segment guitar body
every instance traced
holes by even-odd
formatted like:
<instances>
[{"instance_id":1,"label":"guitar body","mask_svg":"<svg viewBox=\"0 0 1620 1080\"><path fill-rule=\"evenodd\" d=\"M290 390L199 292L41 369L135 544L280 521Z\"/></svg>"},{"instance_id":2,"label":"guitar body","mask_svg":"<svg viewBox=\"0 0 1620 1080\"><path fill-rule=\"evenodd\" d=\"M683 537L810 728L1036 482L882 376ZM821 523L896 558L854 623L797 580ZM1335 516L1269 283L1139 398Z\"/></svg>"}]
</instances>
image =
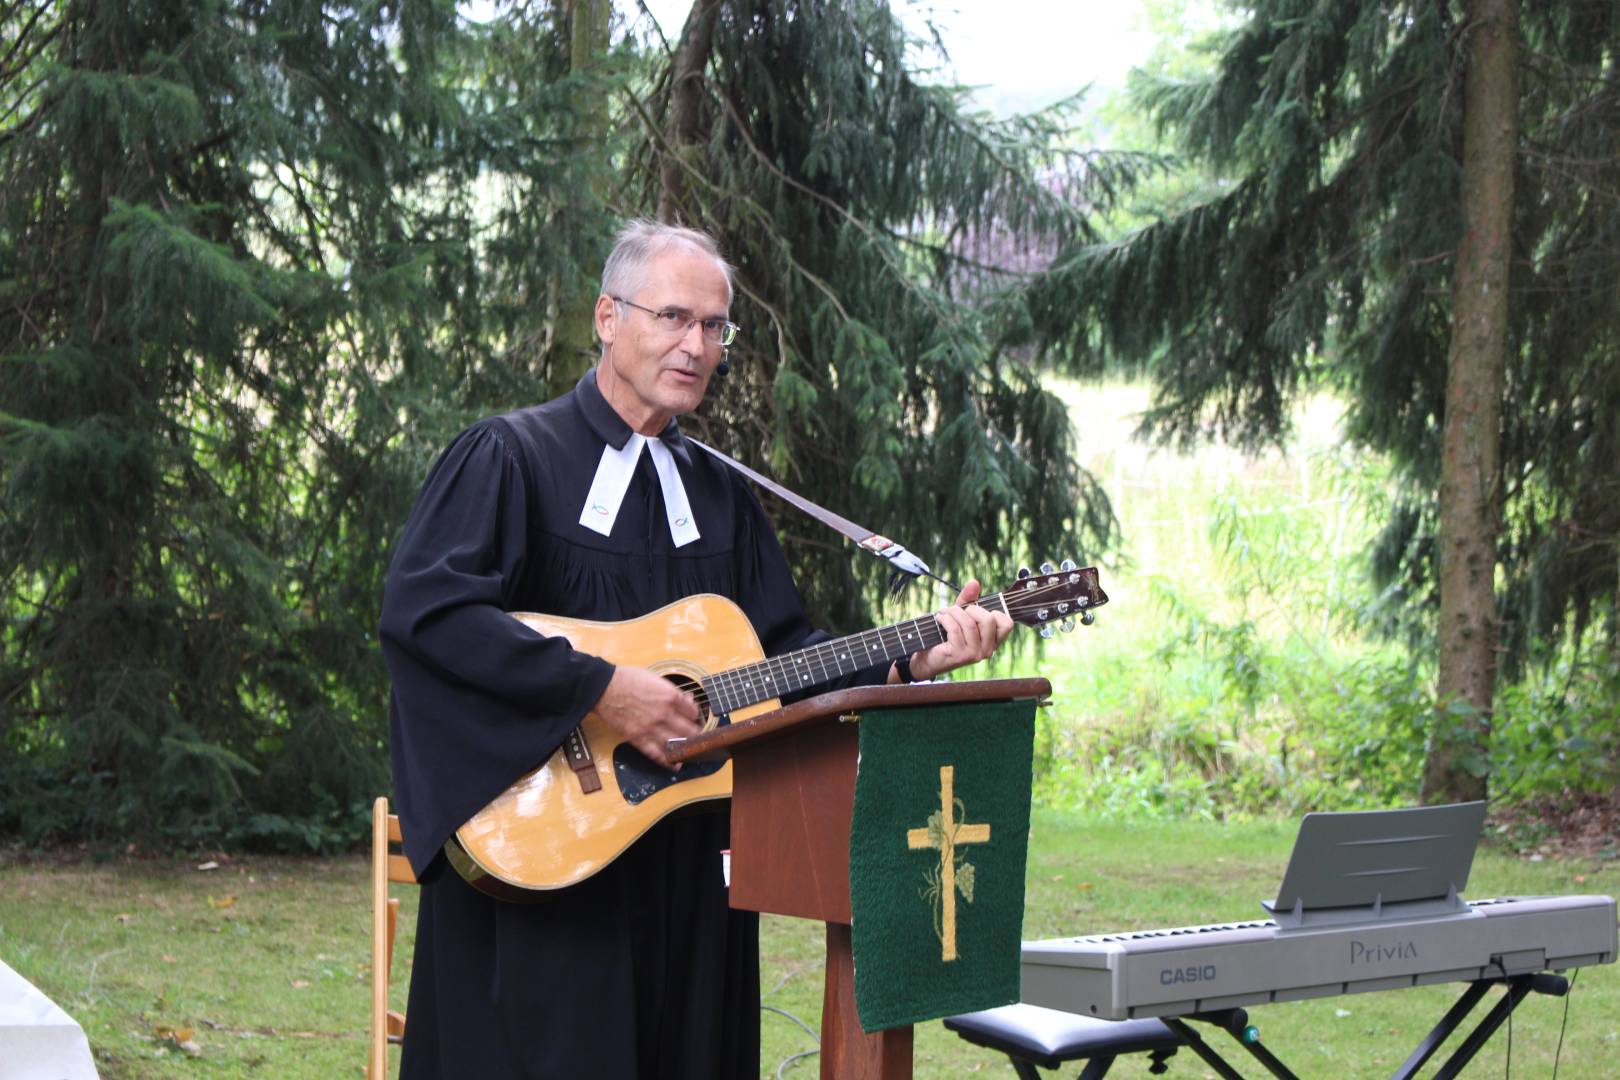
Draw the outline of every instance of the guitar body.
<instances>
[{"instance_id":1,"label":"guitar body","mask_svg":"<svg viewBox=\"0 0 1620 1080\"><path fill-rule=\"evenodd\" d=\"M592 711L579 728L593 760L598 787L590 791L569 762L566 744L541 766L523 776L457 831L445 849L456 869L477 888L510 900L575 884L597 872L665 815L691 803L731 797L730 760L702 769L689 765L675 775L653 766ZM704 677L765 659L762 648L745 614L727 598L707 593L686 598L634 620L603 622L519 612L512 616L543 635L565 637L576 648L618 664L648 668L680 684L693 686ZM728 720L742 720L778 707L773 698L737 711ZM705 709L705 729L720 720Z\"/></svg>"}]
</instances>

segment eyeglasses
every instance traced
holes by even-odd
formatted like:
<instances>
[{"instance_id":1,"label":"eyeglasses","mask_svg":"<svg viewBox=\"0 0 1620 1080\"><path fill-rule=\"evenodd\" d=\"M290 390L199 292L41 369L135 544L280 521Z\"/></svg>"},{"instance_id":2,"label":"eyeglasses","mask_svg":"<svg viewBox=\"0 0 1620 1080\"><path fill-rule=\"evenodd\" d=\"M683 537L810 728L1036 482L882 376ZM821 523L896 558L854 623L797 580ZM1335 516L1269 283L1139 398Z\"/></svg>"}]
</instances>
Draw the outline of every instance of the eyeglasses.
<instances>
[{"instance_id":1,"label":"eyeglasses","mask_svg":"<svg viewBox=\"0 0 1620 1080\"><path fill-rule=\"evenodd\" d=\"M614 295L613 300L653 315L658 330L674 335L686 335L694 324L699 324L704 339L728 348L734 341L741 328L737 324L721 318L700 319L684 309L669 307L661 309L653 309Z\"/></svg>"}]
</instances>

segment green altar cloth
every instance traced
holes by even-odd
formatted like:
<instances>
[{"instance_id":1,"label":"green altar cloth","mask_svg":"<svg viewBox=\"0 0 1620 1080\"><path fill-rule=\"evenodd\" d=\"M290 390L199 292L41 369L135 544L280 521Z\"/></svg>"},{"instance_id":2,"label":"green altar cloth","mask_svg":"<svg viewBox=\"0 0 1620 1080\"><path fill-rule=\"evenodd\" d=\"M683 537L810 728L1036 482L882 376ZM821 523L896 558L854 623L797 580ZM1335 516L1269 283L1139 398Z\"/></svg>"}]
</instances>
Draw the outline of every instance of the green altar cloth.
<instances>
[{"instance_id":1,"label":"green altar cloth","mask_svg":"<svg viewBox=\"0 0 1620 1080\"><path fill-rule=\"evenodd\" d=\"M860 721L858 769L850 837L850 875L856 1006L860 1023L869 1032L1018 1001L1020 985L1020 952L1029 816L1035 704L1034 700L866 711Z\"/></svg>"}]
</instances>

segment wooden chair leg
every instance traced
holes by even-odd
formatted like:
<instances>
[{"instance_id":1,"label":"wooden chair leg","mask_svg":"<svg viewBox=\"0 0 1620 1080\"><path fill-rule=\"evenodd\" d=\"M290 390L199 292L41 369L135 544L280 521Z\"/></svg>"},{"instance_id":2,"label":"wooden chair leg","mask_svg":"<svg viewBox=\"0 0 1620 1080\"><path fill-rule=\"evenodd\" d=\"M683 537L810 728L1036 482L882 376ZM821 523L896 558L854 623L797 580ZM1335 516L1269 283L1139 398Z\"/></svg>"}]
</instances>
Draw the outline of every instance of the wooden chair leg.
<instances>
[{"instance_id":1,"label":"wooden chair leg","mask_svg":"<svg viewBox=\"0 0 1620 1080\"><path fill-rule=\"evenodd\" d=\"M389 898L387 902L386 921L387 943L387 961L385 970L391 975L399 907L399 899Z\"/></svg>"},{"instance_id":2,"label":"wooden chair leg","mask_svg":"<svg viewBox=\"0 0 1620 1080\"><path fill-rule=\"evenodd\" d=\"M391 897L387 903L387 920L388 964L386 970L391 975L399 907L399 900ZM387 1042L394 1044L402 1043L404 1033L405 1019L403 1014L394 1010L388 1010L386 1016L386 1030Z\"/></svg>"},{"instance_id":3,"label":"wooden chair leg","mask_svg":"<svg viewBox=\"0 0 1620 1080\"><path fill-rule=\"evenodd\" d=\"M388 895L389 882L416 884L415 874L404 854L391 854L391 845L404 846L398 819L389 815L387 798L378 798L373 808L372 887L372 1009L366 1072L368 1080L388 1080L387 1045L402 1043L405 1029L405 1013L387 1008L399 914L399 900Z\"/></svg>"},{"instance_id":4,"label":"wooden chair leg","mask_svg":"<svg viewBox=\"0 0 1620 1080\"><path fill-rule=\"evenodd\" d=\"M371 973L372 1000L369 1037L367 1074L370 1080L387 1080L387 999L392 937L387 889L387 799L380 798L374 802L371 869L372 913L372 950Z\"/></svg>"}]
</instances>

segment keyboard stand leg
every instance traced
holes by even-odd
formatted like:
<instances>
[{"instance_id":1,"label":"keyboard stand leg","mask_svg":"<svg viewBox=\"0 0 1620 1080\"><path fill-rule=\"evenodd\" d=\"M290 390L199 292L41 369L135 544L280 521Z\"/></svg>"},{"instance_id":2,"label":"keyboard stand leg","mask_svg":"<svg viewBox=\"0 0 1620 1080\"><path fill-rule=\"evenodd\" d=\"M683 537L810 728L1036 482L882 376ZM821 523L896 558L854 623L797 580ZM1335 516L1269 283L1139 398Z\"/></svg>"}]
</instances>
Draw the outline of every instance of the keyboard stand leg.
<instances>
[{"instance_id":1,"label":"keyboard stand leg","mask_svg":"<svg viewBox=\"0 0 1620 1080\"><path fill-rule=\"evenodd\" d=\"M1280 1080L1300 1080L1297 1076L1259 1040L1257 1031L1251 1039L1247 1011L1241 1008L1230 1008L1194 1014L1190 1018L1209 1023L1226 1031L1272 1075Z\"/></svg>"},{"instance_id":2,"label":"keyboard stand leg","mask_svg":"<svg viewBox=\"0 0 1620 1080\"><path fill-rule=\"evenodd\" d=\"M1233 1037L1273 1075L1281 1080L1299 1080L1268 1048L1258 1041L1250 1042L1244 1039L1239 1030L1229 1030Z\"/></svg>"},{"instance_id":3,"label":"keyboard stand leg","mask_svg":"<svg viewBox=\"0 0 1620 1080\"><path fill-rule=\"evenodd\" d=\"M1435 1075L1433 1080L1452 1080L1476 1054L1527 995L1536 992L1561 996L1567 992L1568 982L1564 977L1548 974L1514 976L1507 980L1507 992L1481 1023L1472 1031L1464 1042Z\"/></svg>"},{"instance_id":4,"label":"keyboard stand leg","mask_svg":"<svg viewBox=\"0 0 1620 1080\"><path fill-rule=\"evenodd\" d=\"M1391 1080L1411 1080L1440 1047L1454 1032L1492 985L1504 981L1508 990L1502 999L1471 1032L1435 1075L1434 1080L1451 1080L1466 1066L1525 997L1532 992L1561 995L1567 991L1567 980L1553 974L1516 975L1505 980L1483 979L1474 981L1393 1076Z\"/></svg>"},{"instance_id":5,"label":"keyboard stand leg","mask_svg":"<svg viewBox=\"0 0 1620 1080\"><path fill-rule=\"evenodd\" d=\"M1244 1080L1241 1074L1223 1059L1214 1048L1206 1043L1199 1034L1188 1025L1181 1017L1161 1017L1162 1022L1186 1042L1187 1047L1205 1061L1224 1080Z\"/></svg>"},{"instance_id":6,"label":"keyboard stand leg","mask_svg":"<svg viewBox=\"0 0 1620 1080\"><path fill-rule=\"evenodd\" d=\"M1494 980L1483 979L1472 982L1460 997L1393 1075L1392 1080L1411 1080L1471 1011L1492 984Z\"/></svg>"}]
</instances>

